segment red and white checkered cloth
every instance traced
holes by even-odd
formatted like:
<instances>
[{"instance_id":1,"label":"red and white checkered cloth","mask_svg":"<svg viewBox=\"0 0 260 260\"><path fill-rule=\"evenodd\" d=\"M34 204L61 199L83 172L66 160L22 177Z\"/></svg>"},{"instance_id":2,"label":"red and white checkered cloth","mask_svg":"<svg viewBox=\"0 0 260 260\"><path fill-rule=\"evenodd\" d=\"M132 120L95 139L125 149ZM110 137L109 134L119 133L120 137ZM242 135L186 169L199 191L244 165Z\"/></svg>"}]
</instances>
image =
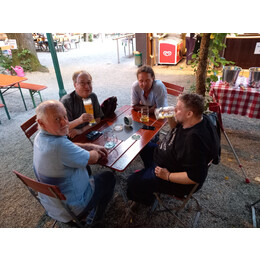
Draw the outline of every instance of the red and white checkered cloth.
<instances>
[{"instance_id":1,"label":"red and white checkered cloth","mask_svg":"<svg viewBox=\"0 0 260 260\"><path fill-rule=\"evenodd\" d=\"M239 77L237 81L235 86L230 86L225 83L221 81L216 82L212 84L209 94L215 99L215 101L219 103L221 108L221 113L238 114L243 116L247 116L250 118L256 118L260 119L260 88L254 88L248 87L248 79L244 77Z\"/></svg>"}]
</instances>

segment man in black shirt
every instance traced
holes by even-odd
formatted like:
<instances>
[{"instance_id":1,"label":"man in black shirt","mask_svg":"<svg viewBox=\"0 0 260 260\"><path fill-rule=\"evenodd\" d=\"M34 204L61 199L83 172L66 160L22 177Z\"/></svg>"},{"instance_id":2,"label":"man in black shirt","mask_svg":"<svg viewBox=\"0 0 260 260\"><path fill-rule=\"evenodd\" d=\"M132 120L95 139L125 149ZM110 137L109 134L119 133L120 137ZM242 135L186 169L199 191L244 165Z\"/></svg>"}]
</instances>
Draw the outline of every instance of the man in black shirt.
<instances>
[{"instance_id":1,"label":"man in black shirt","mask_svg":"<svg viewBox=\"0 0 260 260\"><path fill-rule=\"evenodd\" d=\"M62 97L61 101L65 107L67 112L69 123L69 137L73 138L73 137L82 133L91 127L88 123L93 119L93 115L86 113L82 99L90 98L93 106L94 116L96 122L99 123L103 114L102 110L99 103L97 96L92 90L92 77L88 72L84 71L78 71L74 73L72 78L75 89L74 91Z\"/></svg>"},{"instance_id":2,"label":"man in black shirt","mask_svg":"<svg viewBox=\"0 0 260 260\"><path fill-rule=\"evenodd\" d=\"M144 162L145 168L138 172L131 175L128 179L127 196L131 200L149 205L154 201L154 197L153 192L157 192L175 195L181 197L189 193L196 183L200 183L197 190L201 188L206 178L208 169L208 163L213 159L217 160L219 153L220 140L215 128L207 116L203 115L204 105L204 101L203 97L196 94L189 93L180 95L175 109L175 118L169 119L169 123L172 129L165 139L158 145L148 144L140 154Z\"/></svg>"}]
</instances>

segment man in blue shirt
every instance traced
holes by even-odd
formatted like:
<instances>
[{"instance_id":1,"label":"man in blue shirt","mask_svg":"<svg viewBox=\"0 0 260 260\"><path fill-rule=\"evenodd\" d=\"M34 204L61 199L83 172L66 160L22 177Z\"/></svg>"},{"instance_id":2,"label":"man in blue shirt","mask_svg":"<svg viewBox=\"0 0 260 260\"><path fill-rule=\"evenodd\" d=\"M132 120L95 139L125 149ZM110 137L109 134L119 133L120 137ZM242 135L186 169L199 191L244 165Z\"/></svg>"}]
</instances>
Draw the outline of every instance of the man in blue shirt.
<instances>
[{"instance_id":1,"label":"man in blue shirt","mask_svg":"<svg viewBox=\"0 0 260 260\"><path fill-rule=\"evenodd\" d=\"M149 106L149 113L153 113L155 108L168 106L167 99L167 93L165 85L159 80L155 80L155 75L153 69L149 66L144 65L137 70L137 81L133 83L132 88L132 106L134 110L140 111L142 106Z\"/></svg>"},{"instance_id":2,"label":"man in blue shirt","mask_svg":"<svg viewBox=\"0 0 260 260\"><path fill-rule=\"evenodd\" d=\"M33 165L36 177L40 182L57 185L66 198L66 202L71 208L75 215L83 217L91 211L95 213L95 221L100 221L102 218L107 205L112 197L115 183L115 179L112 172L107 171L100 174L96 174L94 177L90 177L86 168L87 164L95 164L107 158L107 152L104 147L92 144L75 144L68 140L67 136L69 129L69 123L66 110L64 106L61 102L53 100L42 102L36 109L37 120L40 131L35 138L34 147ZM49 216L59 221L66 223L72 220L70 215L60 205L57 199L49 197L43 194L39 194L40 199Z\"/></svg>"}]
</instances>

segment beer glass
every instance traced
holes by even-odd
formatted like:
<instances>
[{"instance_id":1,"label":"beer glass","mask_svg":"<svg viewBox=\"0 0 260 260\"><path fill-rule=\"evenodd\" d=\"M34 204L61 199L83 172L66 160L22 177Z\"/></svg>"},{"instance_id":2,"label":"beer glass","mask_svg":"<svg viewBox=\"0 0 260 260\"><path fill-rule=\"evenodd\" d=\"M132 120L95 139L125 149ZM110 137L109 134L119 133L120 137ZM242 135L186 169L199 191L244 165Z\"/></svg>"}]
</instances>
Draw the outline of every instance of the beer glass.
<instances>
[{"instance_id":1,"label":"beer glass","mask_svg":"<svg viewBox=\"0 0 260 260\"><path fill-rule=\"evenodd\" d=\"M94 116L94 114L92 102L90 98L86 99L83 99L83 102L86 113L89 114L93 115L93 120L90 121L89 124L91 126L95 125L96 123Z\"/></svg>"},{"instance_id":2,"label":"beer glass","mask_svg":"<svg viewBox=\"0 0 260 260\"><path fill-rule=\"evenodd\" d=\"M141 110L141 114L140 121L144 123L147 122L149 122L149 107L142 107Z\"/></svg>"}]
</instances>

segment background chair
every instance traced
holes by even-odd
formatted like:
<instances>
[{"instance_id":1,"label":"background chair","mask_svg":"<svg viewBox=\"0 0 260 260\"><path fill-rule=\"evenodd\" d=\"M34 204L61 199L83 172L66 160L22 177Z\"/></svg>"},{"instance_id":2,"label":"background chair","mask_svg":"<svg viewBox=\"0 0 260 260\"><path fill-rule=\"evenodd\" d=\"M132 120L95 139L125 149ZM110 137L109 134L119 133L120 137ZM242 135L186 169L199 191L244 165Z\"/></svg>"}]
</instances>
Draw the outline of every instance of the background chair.
<instances>
[{"instance_id":1,"label":"background chair","mask_svg":"<svg viewBox=\"0 0 260 260\"><path fill-rule=\"evenodd\" d=\"M35 115L32 117L20 126L21 128L24 132L29 141L30 141L32 145L33 147L33 142L30 137L36 132L38 131L38 125L36 121L36 115Z\"/></svg>"},{"instance_id":2,"label":"background chair","mask_svg":"<svg viewBox=\"0 0 260 260\"><path fill-rule=\"evenodd\" d=\"M257 224L255 210L255 205L259 203L260 201L260 199L258 199L258 200L251 204L252 215L253 227L256 228L257 228Z\"/></svg>"},{"instance_id":3,"label":"background chair","mask_svg":"<svg viewBox=\"0 0 260 260\"><path fill-rule=\"evenodd\" d=\"M74 222L75 225L79 227L84 227L84 225L75 215L70 208L66 203L66 198L65 196L56 185L52 185L41 183L25 176L22 174L14 170L13 173L20 179L30 192L37 201L42 205L39 198L38 197L38 192L39 192L48 196L54 198L58 199L62 206L69 214L72 218ZM56 224L58 220L55 220L52 226L53 228ZM68 224L72 225L72 222Z\"/></svg>"},{"instance_id":4,"label":"background chair","mask_svg":"<svg viewBox=\"0 0 260 260\"><path fill-rule=\"evenodd\" d=\"M245 182L248 183L250 183L250 181L246 174L242 165L228 137L224 129L223 123L222 121L220 105L216 102L210 102L209 105L209 110L213 112L217 113L218 120L220 125L220 128L224 135L234 155L239 166L245 178Z\"/></svg>"},{"instance_id":5,"label":"background chair","mask_svg":"<svg viewBox=\"0 0 260 260\"><path fill-rule=\"evenodd\" d=\"M176 97L183 93L184 89L184 87L176 85L172 83L167 83L169 82L162 81L162 82L165 86L167 91L167 95L168 94L172 96L175 96ZM162 129L160 132L161 134L166 135L167 131L167 129L166 131L168 124L166 124ZM165 128L166 127L166 130Z\"/></svg>"},{"instance_id":6,"label":"background chair","mask_svg":"<svg viewBox=\"0 0 260 260\"><path fill-rule=\"evenodd\" d=\"M175 96L181 95L179 94L183 93L184 89L185 88L174 84L163 81L161 82L166 86L167 94Z\"/></svg>"}]
</instances>

